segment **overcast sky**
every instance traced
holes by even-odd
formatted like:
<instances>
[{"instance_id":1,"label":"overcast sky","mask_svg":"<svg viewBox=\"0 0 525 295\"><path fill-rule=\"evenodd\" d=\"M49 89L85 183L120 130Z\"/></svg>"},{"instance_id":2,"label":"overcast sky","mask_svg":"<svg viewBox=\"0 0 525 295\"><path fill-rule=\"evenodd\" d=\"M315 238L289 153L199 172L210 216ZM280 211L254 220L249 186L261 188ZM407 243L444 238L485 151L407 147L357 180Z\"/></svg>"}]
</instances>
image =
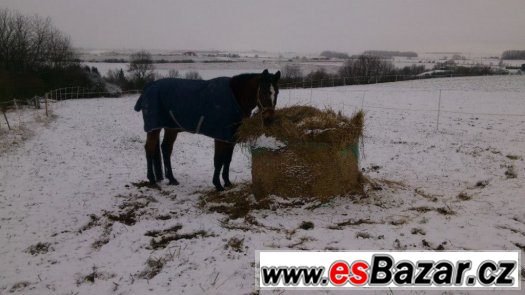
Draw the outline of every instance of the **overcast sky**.
<instances>
[{"instance_id":1,"label":"overcast sky","mask_svg":"<svg viewBox=\"0 0 525 295\"><path fill-rule=\"evenodd\" d=\"M322 0L313 1L299 0L214 0L198 1L152 0L0 0L0 6L15 9L26 14L37 14L51 17L56 26L71 36L75 46L88 48L179 49L267 50L277 52L293 51L302 53L317 52L327 49L356 53L369 49L412 50L420 52L433 51L460 51L466 53L499 53L506 49L525 49L525 0Z\"/></svg>"}]
</instances>

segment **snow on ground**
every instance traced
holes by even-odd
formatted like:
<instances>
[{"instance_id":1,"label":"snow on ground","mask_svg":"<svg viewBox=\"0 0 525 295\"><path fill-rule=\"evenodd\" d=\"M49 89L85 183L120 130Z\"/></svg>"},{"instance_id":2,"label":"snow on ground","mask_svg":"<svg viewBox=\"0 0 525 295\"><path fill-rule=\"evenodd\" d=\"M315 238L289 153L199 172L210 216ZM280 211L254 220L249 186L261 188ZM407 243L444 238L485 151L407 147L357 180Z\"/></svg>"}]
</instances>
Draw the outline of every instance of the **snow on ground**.
<instances>
[{"instance_id":1,"label":"snow on ground","mask_svg":"<svg viewBox=\"0 0 525 295\"><path fill-rule=\"evenodd\" d=\"M255 249L381 250L432 249L462 250L525 249L525 192L523 179L525 175L525 116L474 115L465 113L525 113L525 76L440 79L360 86L280 91L279 105L305 103L331 107L349 114L362 106L366 111L366 126L361 165L365 173L375 184L368 188L367 196L338 197L326 204L281 204L269 210L252 210L246 218L236 218L220 213L212 213L198 206L201 195L212 188L213 140L199 135L181 134L177 140L173 158L174 173L182 185L175 187L162 184L160 190L141 186L146 177L141 114L132 111L137 96L119 98L72 100L53 105L56 120L33 129L33 136L0 155L0 293L40 294L247 294L254 291ZM237 147L231 167L231 180L237 184L250 179L250 155ZM439 130L436 126L439 89L443 89ZM314 223L312 229L304 229L299 226L305 221Z\"/></svg>"}]
</instances>

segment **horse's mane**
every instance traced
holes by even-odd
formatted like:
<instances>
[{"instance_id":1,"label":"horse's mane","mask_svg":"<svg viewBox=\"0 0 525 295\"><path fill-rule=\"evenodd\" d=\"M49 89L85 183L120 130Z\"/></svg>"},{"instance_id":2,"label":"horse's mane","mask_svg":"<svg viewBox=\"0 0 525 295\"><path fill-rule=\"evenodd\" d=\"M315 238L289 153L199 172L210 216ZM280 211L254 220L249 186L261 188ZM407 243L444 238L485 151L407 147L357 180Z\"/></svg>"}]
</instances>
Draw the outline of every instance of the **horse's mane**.
<instances>
[{"instance_id":1,"label":"horse's mane","mask_svg":"<svg viewBox=\"0 0 525 295\"><path fill-rule=\"evenodd\" d=\"M244 73L232 77L232 81L233 80L236 82L240 82L244 81L249 80L261 74L257 73Z\"/></svg>"}]
</instances>

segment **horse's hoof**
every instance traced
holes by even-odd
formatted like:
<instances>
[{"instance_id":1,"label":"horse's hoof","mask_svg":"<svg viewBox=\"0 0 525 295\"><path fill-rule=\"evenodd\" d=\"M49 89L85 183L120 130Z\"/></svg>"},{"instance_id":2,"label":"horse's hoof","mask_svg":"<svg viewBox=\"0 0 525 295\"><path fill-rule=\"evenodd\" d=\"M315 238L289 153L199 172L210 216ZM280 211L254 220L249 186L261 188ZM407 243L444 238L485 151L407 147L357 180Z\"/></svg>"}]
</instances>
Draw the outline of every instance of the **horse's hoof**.
<instances>
[{"instance_id":1,"label":"horse's hoof","mask_svg":"<svg viewBox=\"0 0 525 295\"><path fill-rule=\"evenodd\" d=\"M169 180L169 185L175 185L173 186L179 185L179 182L175 179L171 179L173 180Z\"/></svg>"},{"instance_id":2,"label":"horse's hoof","mask_svg":"<svg viewBox=\"0 0 525 295\"><path fill-rule=\"evenodd\" d=\"M226 181L225 180L224 187L232 187L233 185L230 181Z\"/></svg>"},{"instance_id":3,"label":"horse's hoof","mask_svg":"<svg viewBox=\"0 0 525 295\"><path fill-rule=\"evenodd\" d=\"M225 190L224 187L220 186L216 186L216 190L217 192L221 192Z\"/></svg>"}]
</instances>

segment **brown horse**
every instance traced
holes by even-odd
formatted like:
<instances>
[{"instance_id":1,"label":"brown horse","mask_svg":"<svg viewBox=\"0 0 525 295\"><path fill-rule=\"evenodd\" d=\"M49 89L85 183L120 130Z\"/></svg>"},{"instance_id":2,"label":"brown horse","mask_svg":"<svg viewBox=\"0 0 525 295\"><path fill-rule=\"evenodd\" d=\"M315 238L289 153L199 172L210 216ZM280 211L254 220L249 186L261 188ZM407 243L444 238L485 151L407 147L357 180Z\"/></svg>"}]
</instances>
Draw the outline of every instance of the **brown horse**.
<instances>
[{"instance_id":1,"label":"brown horse","mask_svg":"<svg viewBox=\"0 0 525 295\"><path fill-rule=\"evenodd\" d=\"M173 174L171 164L171 157L173 146L179 132L185 131L203 134L215 139L214 168L213 183L218 191L225 190L219 178L221 170L225 188L232 185L229 178L229 168L235 144L235 133L240 124L242 119L250 116L256 107L262 114L264 124L268 124L272 121L279 91L278 84L280 77L280 71L274 74L270 74L267 69L259 74L243 74L229 78L220 78L199 82L181 79L163 79L152 83L145 88L135 107L137 111L142 110L147 134L145 147L147 163L147 176L150 183L155 184L163 179L161 157L164 164L165 175L171 185L179 185ZM161 129L165 130L162 144L159 144ZM186 117L185 113L195 112L195 116ZM174 100L180 101L175 105Z\"/></svg>"}]
</instances>

